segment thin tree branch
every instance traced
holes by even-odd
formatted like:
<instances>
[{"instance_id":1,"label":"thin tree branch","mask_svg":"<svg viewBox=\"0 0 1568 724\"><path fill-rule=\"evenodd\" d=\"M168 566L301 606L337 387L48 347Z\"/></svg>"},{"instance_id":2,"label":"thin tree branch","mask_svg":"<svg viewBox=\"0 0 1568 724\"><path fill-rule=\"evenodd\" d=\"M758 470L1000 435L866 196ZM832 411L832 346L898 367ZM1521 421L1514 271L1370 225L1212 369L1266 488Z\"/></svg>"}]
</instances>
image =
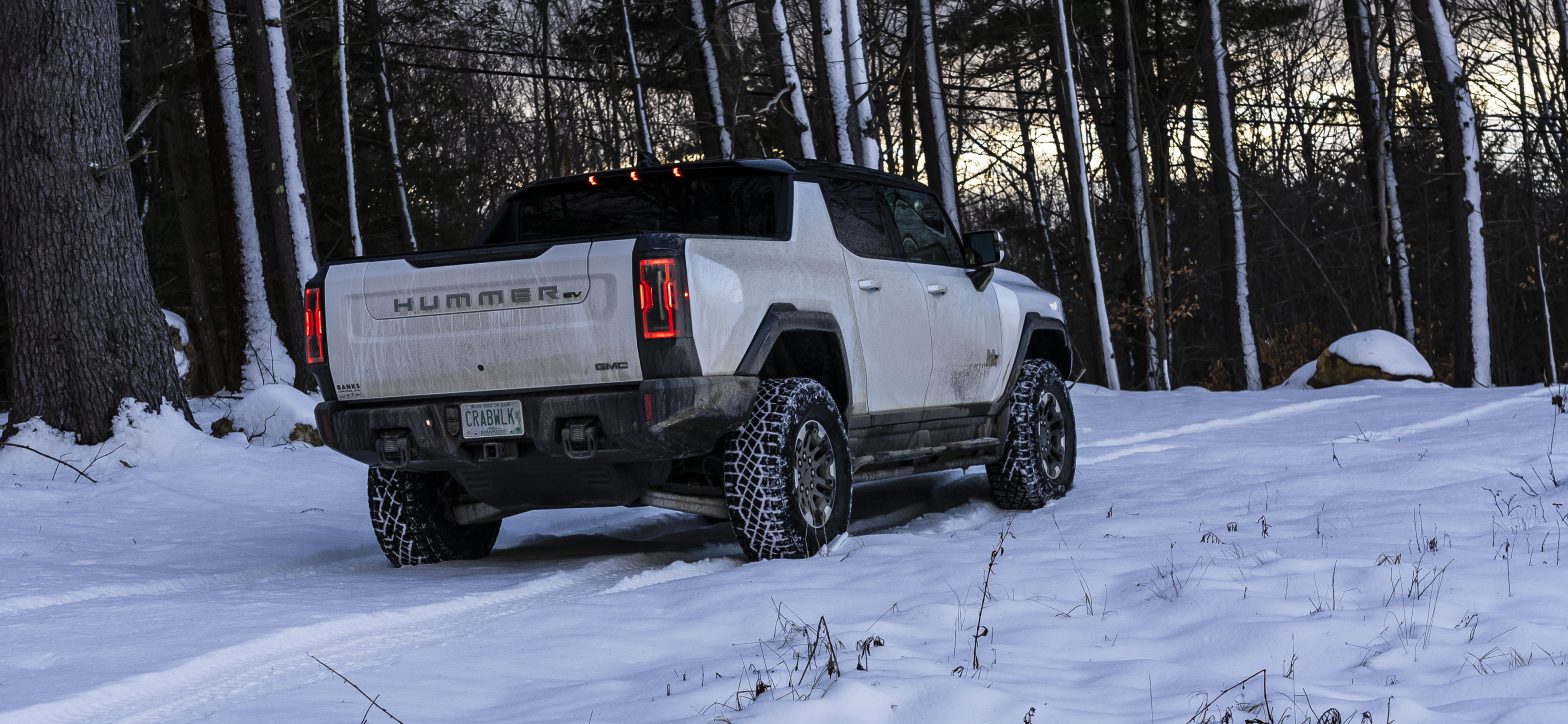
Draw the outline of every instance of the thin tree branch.
<instances>
[{"instance_id":1,"label":"thin tree branch","mask_svg":"<svg viewBox=\"0 0 1568 724\"><path fill-rule=\"evenodd\" d=\"M348 678L312 654L307 654L312 659L352 687L373 706L391 719L399 724L406 724L377 702L378 697L374 698L370 696L356 684Z\"/></svg>"},{"instance_id":2,"label":"thin tree branch","mask_svg":"<svg viewBox=\"0 0 1568 724\"><path fill-rule=\"evenodd\" d=\"M48 454L26 445L12 442L0 442L0 448L7 447L19 448L34 453L71 469L77 473L80 477L85 478L96 485L98 481L86 473L84 469L77 467L69 462L54 456Z\"/></svg>"}]
</instances>

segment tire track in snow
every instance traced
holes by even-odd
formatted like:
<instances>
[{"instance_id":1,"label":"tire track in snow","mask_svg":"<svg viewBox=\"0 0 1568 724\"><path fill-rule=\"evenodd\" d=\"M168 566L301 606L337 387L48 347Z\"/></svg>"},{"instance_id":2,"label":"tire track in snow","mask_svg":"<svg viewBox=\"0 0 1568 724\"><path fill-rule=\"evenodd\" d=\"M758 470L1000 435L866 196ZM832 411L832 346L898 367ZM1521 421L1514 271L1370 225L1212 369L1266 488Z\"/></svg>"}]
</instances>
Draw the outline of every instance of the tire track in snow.
<instances>
[{"instance_id":1,"label":"tire track in snow","mask_svg":"<svg viewBox=\"0 0 1568 724\"><path fill-rule=\"evenodd\" d=\"M1088 466L1099 464L1138 454L1163 452L1177 448L1177 445L1151 444L1135 444L1120 450L1101 455L1077 459L1077 465Z\"/></svg>"},{"instance_id":2,"label":"tire track in snow","mask_svg":"<svg viewBox=\"0 0 1568 724\"><path fill-rule=\"evenodd\" d=\"M448 632L471 630L475 625L547 603L588 598L620 590L633 590L657 583L661 571L683 558L678 554L639 554L598 561L575 570L554 572L501 590L470 594L418 606L352 614L312 624L287 628L203 654L167 669L137 674L63 698L0 714L0 724L93 721L160 722L200 716L222 709L225 703L255 699L289 685L329 676L308 654L332 658L367 657L403 650L425 641L442 640ZM728 569L715 564L696 564L699 570L669 570L669 581Z\"/></svg>"},{"instance_id":3,"label":"tire track in snow","mask_svg":"<svg viewBox=\"0 0 1568 724\"><path fill-rule=\"evenodd\" d=\"M1091 440L1080 443L1079 449L1131 445L1213 431L1245 426L1253 424L1346 405L1357 402L1379 399L1382 395L1362 395L1289 404L1238 417L1229 417L1188 424L1177 427L1140 433L1122 437L1103 440Z\"/></svg>"},{"instance_id":4,"label":"tire track in snow","mask_svg":"<svg viewBox=\"0 0 1568 724\"><path fill-rule=\"evenodd\" d=\"M101 584L64 592L19 595L0 599L0 616L9 615L89 601L143 595L166 595L239 584L300 579L325 572L347 570L374 565L384 557L372 548L352 551L338 551L320 554L301 559L236 571L187 575L148 581Z\"/></svg>"},{"instance_id":5,"label":"tire track in snow","mask_svg":"<svg viewBox=\"0 0 1568 724\"><path fill-rule=\"evenodd\" d=\"M1472 420L1492 413L1549 396L1553 392L1549 389L1541 388L1527 393L1483 404L1441 417L1417 423L1386 429L1336 437L1331 442L1364 441L1375 442L1379 440L1394 439L1413 434L1443 427L1466 424Z\"/></svg>"}]
</instances>

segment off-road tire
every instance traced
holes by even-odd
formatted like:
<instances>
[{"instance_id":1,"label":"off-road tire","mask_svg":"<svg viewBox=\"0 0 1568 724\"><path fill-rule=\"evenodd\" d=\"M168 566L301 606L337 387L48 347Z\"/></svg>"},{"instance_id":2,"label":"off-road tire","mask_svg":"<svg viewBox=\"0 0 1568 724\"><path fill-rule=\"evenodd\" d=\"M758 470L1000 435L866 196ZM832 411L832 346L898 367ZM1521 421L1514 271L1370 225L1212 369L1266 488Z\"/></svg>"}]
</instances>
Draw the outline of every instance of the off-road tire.
<instances>
[{"instance_id":1,"label":"off-road tire","mask_svg":"<svg viewBox=\"0 0 1568 724\"><path fill-rule=\"evenodd\" d=\"M835 401L821 384L809 378L764 379L747 421L725 443L723 480L726 500L734 532L749 559L804 558L815 554L822 546L847 530L851 507L849 454L844 421ZM830 460L821 453L831 450Z\"/></svg>"},{"instance_id":2,"label":"off-road tire","mask_svg":"<svg viewBox=\"0 0 1568 724\"><path fill-rule=\"evenodd\" d=\"M1076 458L1076 435L1074 414L1062 373L1050 361L1030 359L1024 362L1011 394L1007 439L1001 460L986 467L996 505L1008 510L1028 510L1042 508L1049 500L1063 496L1073 486ZM1054 404L1055 414L1050 411Z\"/></svg>"},{"instance_id":3,"label":"off-road tire","mask_svg":"<svg viewBox=\"0 0 1568 724\"><path fill-rule=\"evenodd\" d=\"M467 525L456 524L449 518L451 477L443 473L406 471L372 467L368 471L369 512L372 526L381 549L394 567L484 558L493 548L501 525L500 521Z\"/></svg>"}]
</instances>

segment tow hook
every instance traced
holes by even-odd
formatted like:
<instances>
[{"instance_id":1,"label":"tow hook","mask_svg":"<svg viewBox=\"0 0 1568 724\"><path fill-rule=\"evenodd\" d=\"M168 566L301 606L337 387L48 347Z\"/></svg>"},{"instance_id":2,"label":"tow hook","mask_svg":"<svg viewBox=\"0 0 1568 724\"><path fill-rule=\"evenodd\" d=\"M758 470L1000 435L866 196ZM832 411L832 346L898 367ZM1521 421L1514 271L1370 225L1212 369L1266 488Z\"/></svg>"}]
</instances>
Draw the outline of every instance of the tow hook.
<instances>
[{"instance_id":1,"label":"tow hook","mask_svg":"<svg viewBox=\"0 0 1568 724\"><path fill-rule=\"evenodd\" d=\"M566 455L570 458L576 460L584 460L592 457L597 453L598 445L599 426L594 422L588 421L568 422L563 428L561 434L561 442Z\"/></svg>"},{"instance_id":2,"label":"tow hook","mask_svg":"<svg viewBox=\"0 0 1568 724\"><path fill-rule=\"evenodd\" d=\"M405 433L382 433L377 442L377 450L379 454L381 467L390 468L400 468L406 466L412 458L412 447L409 436Z\"/></svg>"}]
</instances>

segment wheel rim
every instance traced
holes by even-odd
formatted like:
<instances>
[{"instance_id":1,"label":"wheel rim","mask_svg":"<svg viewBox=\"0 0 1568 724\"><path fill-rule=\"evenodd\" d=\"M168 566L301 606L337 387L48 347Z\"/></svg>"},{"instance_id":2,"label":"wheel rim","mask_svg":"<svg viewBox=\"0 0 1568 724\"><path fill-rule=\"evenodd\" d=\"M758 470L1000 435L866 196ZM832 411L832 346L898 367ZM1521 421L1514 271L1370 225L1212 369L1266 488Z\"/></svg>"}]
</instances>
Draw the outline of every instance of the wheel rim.
<instances>
[{"instance_id":1,"label":"wheel rim","mask_svg":"<svg viewBox=\"0 0 1568 724\"><path fill-rule=\"evenodd\" d=\"M798 430L795 439L794 487L798 509L805 522L812 528L822 528L832 516L837 480L836 454L830 437L825 427L818 421L808 420Z\"/></svg>"},{"instance_id":2,"label":"wheel rim","mask_svg":"<svg viewBox=\"0 0 1568 724\"><path fill-rule=\"evenodd\" d=\"M1060 401L1053 393L1046 392L1037 404L1035 417L1040 461L1044 474L1048 479L1055 480L1061 476L1065 464L1066 452L1066 425Z\"/></svg>"}]
</instances>

